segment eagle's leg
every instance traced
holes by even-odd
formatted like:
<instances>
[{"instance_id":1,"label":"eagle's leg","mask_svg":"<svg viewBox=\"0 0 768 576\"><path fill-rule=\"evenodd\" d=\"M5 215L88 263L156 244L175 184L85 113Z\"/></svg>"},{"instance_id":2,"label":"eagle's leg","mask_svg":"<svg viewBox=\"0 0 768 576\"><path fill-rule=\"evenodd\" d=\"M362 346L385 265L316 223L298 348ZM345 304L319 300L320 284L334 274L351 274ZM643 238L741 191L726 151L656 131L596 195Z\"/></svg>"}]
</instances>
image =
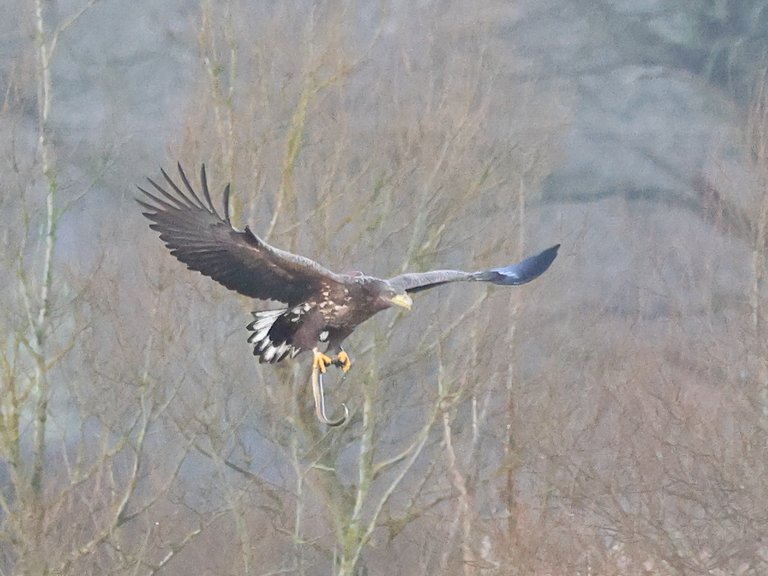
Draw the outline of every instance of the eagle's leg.
<instances>
[{"instance_id":1,"label":"eagle's leg","mask_svg":"<svg viewBox=\"0 0 768 576\"><path fill-rule=\"evenodd\" d=\"M326 355L321 352L315 347L312 351L314 356L313 361L313 371L317 370L321 373L325 373L328 366L333 363L333 359Z\"/></svg>"},{"instance_id":2,"label":"eagle's leg","mask_svg":"<svg viewBox=\"0 0 768 576\"><path fill-rule=\"evenodd\" d=\"M329 419L326 413L323 383L323 375L326 371L326 367L334 361L331 358L319 352L315 348L313 351L315 358L313 362L312 375L312 386L315 405L316 416L320 422L333 427L342 425L347 421L349 413L347 406L343 403L344 415L335 420Z\"/></svg>"},{"instance_id":3,"label":"eagle's leg","mask_svg":"<svg viewBox=\"0 0 768 576\"><path fill-rule=\"evenodd\" d=\"M348 354L342 349L340 349L333 363L337 366L341 367L342 371L346 374L350 370L351 366L351 360Z\"/></svg>"}]
</instances>

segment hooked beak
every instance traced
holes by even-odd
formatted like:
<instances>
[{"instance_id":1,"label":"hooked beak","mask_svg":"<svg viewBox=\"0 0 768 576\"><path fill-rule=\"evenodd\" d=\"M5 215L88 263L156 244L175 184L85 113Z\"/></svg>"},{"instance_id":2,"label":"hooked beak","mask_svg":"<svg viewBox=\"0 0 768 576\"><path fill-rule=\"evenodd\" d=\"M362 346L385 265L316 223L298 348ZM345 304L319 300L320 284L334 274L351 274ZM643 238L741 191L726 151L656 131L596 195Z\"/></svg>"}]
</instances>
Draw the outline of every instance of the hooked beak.
<instances>
[{"instance_id":1,"label":"hooked beak","mask_svg":"<svg viewBox=\"0 0 768 576\"><path fill-rule=\"evenodd\" d=\"M406 294L397 294L390 299L391 303L402 307L410 311L413 302L410 296Z\"/></svg>"}]
</instances>

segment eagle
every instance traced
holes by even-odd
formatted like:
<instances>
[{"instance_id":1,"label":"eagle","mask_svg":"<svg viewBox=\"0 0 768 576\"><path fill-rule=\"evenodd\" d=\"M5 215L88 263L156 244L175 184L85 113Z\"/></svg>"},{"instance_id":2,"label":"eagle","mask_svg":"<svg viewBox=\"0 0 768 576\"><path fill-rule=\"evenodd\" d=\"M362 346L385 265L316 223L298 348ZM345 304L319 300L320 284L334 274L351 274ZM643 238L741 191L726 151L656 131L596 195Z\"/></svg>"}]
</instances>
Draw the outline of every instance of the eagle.
<instances>
[{"instance_id":1,"label":"eagle","mask_svg":"<svg viewBox=\"0 0 768 576\"><path fill-rule=\"evenodd\" d=\"M555 245L516 264L479 271L439 270L417 273L406 273L385 279L358 273L345 274L333 272L309 258L282 250L269 244L246 227L242 230L235 228L230 219L230 184L223 189L223 213L217 211L212 201L204 163L200 171L201 194L195 191L179 162L177 166L181 185L161 169L165 186L147 177L151 190L138 186L143 196L137 200L151 224L173 256L189 268L213 279L229 289L253 299L280 302L282 307L252 312L254 319L247 326L248 340L260 362L273 364L311 350L313 375L325 373L330 365L338 366L346 375L352 361L341 345L357 326L381 311L394 306L411 310L412 294L452 282L487 282L504 286L525 284L536 278L548 269L556 257L560 244ZM326 344L324 352L319 350L319 344Z\"/></svg>"}]
</instances>

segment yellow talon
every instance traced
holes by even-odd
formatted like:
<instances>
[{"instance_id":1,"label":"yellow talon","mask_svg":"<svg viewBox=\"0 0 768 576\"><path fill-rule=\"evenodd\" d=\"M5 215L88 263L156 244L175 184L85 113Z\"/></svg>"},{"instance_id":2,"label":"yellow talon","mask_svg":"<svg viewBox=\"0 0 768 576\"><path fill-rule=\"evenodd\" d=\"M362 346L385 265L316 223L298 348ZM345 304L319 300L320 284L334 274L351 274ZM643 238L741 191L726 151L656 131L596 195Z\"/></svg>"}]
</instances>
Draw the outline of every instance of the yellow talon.
<instances>
[{"instance_id":1,"label":"yellow talon","mask_svg":"<svg viewBox=\"0 0 768 576\"><path fill-rule=\"evenodd\" d=\"M314 357L313 362L313 370L319 370L319 372L325 374L327 366L329 366L333 361L330 357L317 350L319 349L315 348L313 350Z\"/></svg>"},{"instance_id":2,"label":"yellow talon","mask_svg":"<svg viewBox=\"0 0 768 576\"><path fill-rule=\"evenodd\" d=\"M345 374L350 370L351 366L351 360L346 352L342 349L337 356L337 361L342 364L342 370Z\"/></svg>"}]
</instances>

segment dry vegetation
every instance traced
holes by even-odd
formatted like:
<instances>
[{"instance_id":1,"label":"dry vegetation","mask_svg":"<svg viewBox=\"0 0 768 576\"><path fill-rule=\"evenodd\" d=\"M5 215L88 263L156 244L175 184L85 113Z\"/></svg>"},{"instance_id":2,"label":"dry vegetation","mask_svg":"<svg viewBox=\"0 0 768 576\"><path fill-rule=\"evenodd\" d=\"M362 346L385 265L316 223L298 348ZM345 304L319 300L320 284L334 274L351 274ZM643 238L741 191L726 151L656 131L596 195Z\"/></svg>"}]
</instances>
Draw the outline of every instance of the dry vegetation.
<instances>
[{"instance_id":1,"label":"dry vegetation","mask_svg":"<svg viewBox=\"0 0 768 576\"><path fill-rule=\"evenodd\" d=\"M35 34L5 97L0 124L6 190L0 201L4 229L0 425L0 574L617 574L630 575L757 574L766 568L766 360L763 310L766 203L761 191L752 203L707 177L695 182L700 222L724 244L742 242L754 249L752 276L735 296L715 291L716 255L691 263L672 281L660 258L647 255L644 275L629 281L638 294L629 310L585 306L578 298L579 237L573 238L555 267L534 285L516 290L451 287L418 297L412 314L382 313L348 342L356 364L346 381L331 386L330 399L349 403L353 420L342 429L328 431L313 416L306 358L277 368L260 366L250 358L244 327L253 304L190 272L171 259L135 211L102 224L94 257L79 267L58 258L57 219L93 182L62 181L61 157L49 116L57 104L49 60L78 19L48 22L42 0L32 1ZM187 121L168 158L205 163L217 191L232 181L236 217L277 245L315 257L331 268L385 274L434 266L477 267L506 262L559 239L537 190L558 161L558 144L568 122L568 96L556 83L519 82L511 72L522 62L491 45L488 24L499 13L465 9L460 2L419 4L408 19L364 11L353 3L219 3L202 0L198 20L199 82L184 105ZM766 95L759 83L746 131L758 191L768 175ZM34 100L37 142L25 140L24 112ZM631 241L647 231L628 214L623 224ZM662 312L645 294L665 294Z\"/></svg>"}]
</instances>

